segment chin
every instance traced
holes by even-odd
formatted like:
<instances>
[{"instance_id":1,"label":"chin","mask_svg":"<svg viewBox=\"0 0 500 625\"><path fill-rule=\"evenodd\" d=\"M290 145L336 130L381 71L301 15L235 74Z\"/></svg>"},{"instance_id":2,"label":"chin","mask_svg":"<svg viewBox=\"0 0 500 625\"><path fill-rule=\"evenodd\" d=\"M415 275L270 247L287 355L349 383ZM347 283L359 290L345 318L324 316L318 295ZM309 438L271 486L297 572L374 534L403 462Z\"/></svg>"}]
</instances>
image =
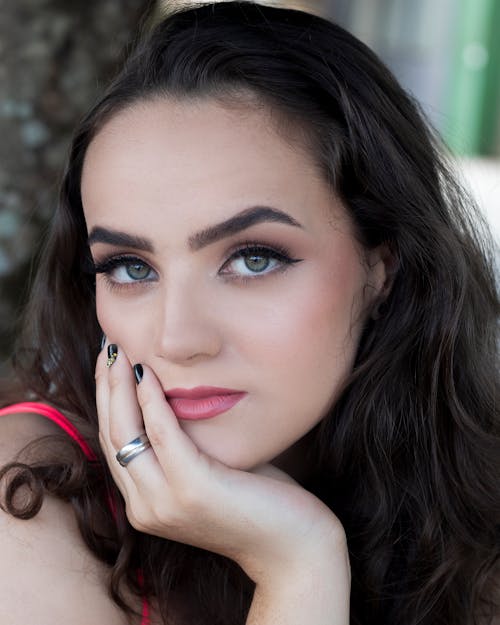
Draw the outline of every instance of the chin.
<instances>
[{"instance_id":1,"label":"chin","mask_svg":"<svg viewBox=\"0 0 500 625\"><path fill-rule=\"evenodd\" d=\"M194 441L197 445L200 451L228 467L239 470L246 471L250 471L256 467L271 461L273 459L261 454L252 453L252 450L244 447L239 447L236 445L226 445L222 449L220 445L215 446L200 442Z\"/></svg>"},{"instance_id":2,"label":"chin","mask_svg":"<svg viewBox=\"0 0 500 625\"><path fill-rule=\"evenodd\" d=\"M233 469L245 471L250 471L256 467L266 462L266 459L257 459L252 454L251 458L248 454L224 453L211 453L207 451L205 453L225 465Z\"/></svg>"},{"instance_id":3,"label":"chin","mask_svg":"<svg viewBox=\"0 0 500 625\"><path fill-rule=\"evenodd\" d=\"M199 450L211 458L231 468L245 471L249 471L255 467L271 461L275 456L269 450L263 449L263 445L259 441L260 435L243 432L239 429L229 428L225 423L215 428L213 420L194 422L182 422L181 426L184 431L191 439Z\"/></svg>"}]
</instances>

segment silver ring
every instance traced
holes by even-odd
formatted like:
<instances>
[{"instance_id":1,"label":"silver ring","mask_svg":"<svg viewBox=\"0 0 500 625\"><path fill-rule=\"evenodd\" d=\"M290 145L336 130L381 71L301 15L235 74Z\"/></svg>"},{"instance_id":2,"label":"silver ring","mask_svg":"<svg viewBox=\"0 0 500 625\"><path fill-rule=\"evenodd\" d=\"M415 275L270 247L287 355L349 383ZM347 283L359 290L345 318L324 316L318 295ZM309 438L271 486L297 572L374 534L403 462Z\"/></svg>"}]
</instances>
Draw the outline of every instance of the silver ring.
<instances>
[{"instance_id":1,"label":"silver ring","mask_svg":"<svg viewBox=\"0 0 500 625\"><path fill-rule=\"evenodd\" d=\"M151 446L151 444L146 434L144 433L124 446L117 452L116 457L117 460L121 466L125 467L137 456Z\"/></svg>"}]
</instances>

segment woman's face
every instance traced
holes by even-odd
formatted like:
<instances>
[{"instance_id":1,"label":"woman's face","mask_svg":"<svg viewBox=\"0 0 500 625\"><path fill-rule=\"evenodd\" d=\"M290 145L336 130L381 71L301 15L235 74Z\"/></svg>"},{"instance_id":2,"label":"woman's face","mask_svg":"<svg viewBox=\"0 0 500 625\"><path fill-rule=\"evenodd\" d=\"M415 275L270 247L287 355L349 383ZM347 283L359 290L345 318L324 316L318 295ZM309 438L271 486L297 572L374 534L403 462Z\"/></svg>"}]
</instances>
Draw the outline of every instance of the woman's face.
<instances>
[{"instance_id":1,"label":"woman's face","mask_svg":"<svg viewBox=\"0 0 500 625\"><path fill-rule=\"evenodd\" d=\"M262 107L227 108L210 99L181 103L164 98L138 104L114 116L92 141L86 156L82 180L82 196L93 258L98 266L96 285L97 316L104 333L125 352L131 363L145 363L153 369L165 390L212 386L240 391L244 394L232 407L212 417L193 420L179 417L182 427L202 451L235 468L247 469L275 460L314 427L334 403L343 381L351 369L362 327L374 298L384 285L385 271L380 251L363 252L354 237L352 225L346 211L320 175L311 157L291 135L286 140L276 132L270 117Z\"/></svg>"}]
</instances>

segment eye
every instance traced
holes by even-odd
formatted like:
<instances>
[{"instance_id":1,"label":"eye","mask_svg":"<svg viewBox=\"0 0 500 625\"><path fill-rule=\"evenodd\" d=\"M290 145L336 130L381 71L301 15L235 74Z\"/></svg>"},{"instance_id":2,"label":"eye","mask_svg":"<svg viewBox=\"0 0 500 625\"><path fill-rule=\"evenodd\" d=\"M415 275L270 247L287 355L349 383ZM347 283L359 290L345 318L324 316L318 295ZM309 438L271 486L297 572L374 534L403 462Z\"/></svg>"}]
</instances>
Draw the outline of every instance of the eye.
<instances>
[{"instance_id":1,"label":"eye","mask_svg":"<svg viewBox=\"0 0 500 625\"><path fill-rule=\"evenodd\" d=\"M147 264L139 262L135 262L131 263L123 264L123 268L128 276L133 280L143 280L147 278L151 272L151 268Z\"/></svg>"},{"instance_id":2,"label":"eye","mask_svg":"<svg viewBox=\"0 0 500 625\"><path fill-rule=\"evenodd\" d=\"M95 265L95 273L100 273L104 274L110 283L116 285L122 285L145 282L149 282L156 279L156 272L146 263L137 257L125 256L115 256Z\"/></svg>"},{"instance_id":3,"label":"eye","mask_svg":"<svg viewBox=\"0 0 500 625\"><path fill-rule=\"evenodd\" d=\"M291 258L287 250L281 248L275 249L251 243L247 243L244 248L237 249L224 264L219 274L233 277L250 278L268 274L280 269L284 269L288 266L295 263L300 262L301 259L295 259Z\"/></svg>"}]
</instances>

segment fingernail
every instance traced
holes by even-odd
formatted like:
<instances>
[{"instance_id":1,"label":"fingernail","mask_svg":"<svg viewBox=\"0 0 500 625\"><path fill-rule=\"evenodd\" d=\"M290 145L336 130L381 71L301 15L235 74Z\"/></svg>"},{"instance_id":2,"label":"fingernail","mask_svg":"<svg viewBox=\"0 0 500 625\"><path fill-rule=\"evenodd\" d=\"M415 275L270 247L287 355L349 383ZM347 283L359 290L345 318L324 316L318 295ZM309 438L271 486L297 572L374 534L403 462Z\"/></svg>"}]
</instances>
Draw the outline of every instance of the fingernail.
<instances>
[{"instance_id":1,"label":"fingernail","mask_svg":"<svg viewBox=\"0 0 500 625\"><path fill-rule=\"evenodd\" d=\"M107 339L106 335L103 332L100 346L101 352L104 347Z\"/></svg>"},{"instance_id":2,"label":"fingernail","mask_svg":"<svg viewBox=\"0 0 500 625\"><path fill-rule=\"evenodd\" d=\"M133 368L134 373L137 384L139 384L141 381L143 377L143 368L141 364L135 364Z\"/></svg>"},{"instance_id":3,"label":"fingernail","mask_svg":"<svg viewBox=\"0 0 500 625\"><path fill-rule=\"evenodd\" d=\"M115 362L118 355L118 349L116 344L110 344L108 347L108 359L106 365L108 368L112 366L113 363Z\"/></svg>"}]
</instances>

